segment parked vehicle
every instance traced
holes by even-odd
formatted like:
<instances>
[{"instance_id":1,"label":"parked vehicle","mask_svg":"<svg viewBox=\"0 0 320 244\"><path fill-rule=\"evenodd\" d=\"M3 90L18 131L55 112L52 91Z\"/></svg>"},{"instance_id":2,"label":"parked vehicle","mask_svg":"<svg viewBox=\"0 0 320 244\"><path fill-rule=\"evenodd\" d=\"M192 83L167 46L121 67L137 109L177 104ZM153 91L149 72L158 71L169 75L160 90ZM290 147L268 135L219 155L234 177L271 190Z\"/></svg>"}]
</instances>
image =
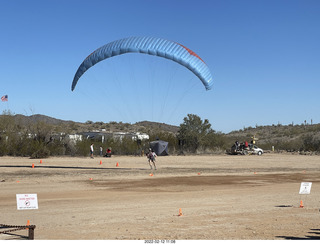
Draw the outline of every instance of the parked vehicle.
<instances>
[{"instance_id":1,"label":"parked vehicle","mask_svg":"<svg viewBox=\"0 0 320 244\"><path fill-rule=\"evenodd\" d=\"M264 150L260 148L255 145L253 145L252 144L251 149L253 152L252 153L254 154L261 155L265 152L262 151Z\"/></svg>"},{"instance_id":2,"label":"parked vehicle","mask_svg":"<svg viewBox=\"0 0 320 244\"><path fill-rule=\"evenodd\" d=\"M234 155L239 155L237 154L244 155L253 154L258 155L262 155L264 153L263 149L260 148L254 144L252 144L240 143L240 144L236 142L231 148L231 154Z\"/></svg>"}]
</instances>

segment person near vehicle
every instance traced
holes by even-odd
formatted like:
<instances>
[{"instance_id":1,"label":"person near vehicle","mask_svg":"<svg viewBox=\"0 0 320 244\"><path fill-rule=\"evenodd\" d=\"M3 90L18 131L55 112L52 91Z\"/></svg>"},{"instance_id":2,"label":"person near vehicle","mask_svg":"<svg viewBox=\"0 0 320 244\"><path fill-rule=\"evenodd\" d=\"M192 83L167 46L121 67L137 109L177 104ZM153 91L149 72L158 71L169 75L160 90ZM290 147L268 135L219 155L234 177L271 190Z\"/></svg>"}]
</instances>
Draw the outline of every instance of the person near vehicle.
<instances>
[{"instance_id":1,"label":"person near vehicle","mask_svg":"<svg viewBox=\"0 0 320 244\"><path fill-rule=\"evenodd\" d=\"M245 148L248 148L248 143L249 142L245 141Z\"/></svg>"},{"instance_id":2,"label":"person near vehicle","mask_svg":"<svg viewBox=\"0 0 320 244\"><path fill-rule=\"evenodd\" d=\"M239 148L239 142L237 140L235 143L235 146L236 150L235 148L236 152Z\"/></svg>"},{"instance_id":3,"label":"person near vehicle","mask_svg":"<svg viewBox=\"0 0 320 244\"><path fill-rule=\"evenodd\" d=\"M111 157L111 148L107 148L106 152L105 157Z\"/></svg>"}]
</instances>

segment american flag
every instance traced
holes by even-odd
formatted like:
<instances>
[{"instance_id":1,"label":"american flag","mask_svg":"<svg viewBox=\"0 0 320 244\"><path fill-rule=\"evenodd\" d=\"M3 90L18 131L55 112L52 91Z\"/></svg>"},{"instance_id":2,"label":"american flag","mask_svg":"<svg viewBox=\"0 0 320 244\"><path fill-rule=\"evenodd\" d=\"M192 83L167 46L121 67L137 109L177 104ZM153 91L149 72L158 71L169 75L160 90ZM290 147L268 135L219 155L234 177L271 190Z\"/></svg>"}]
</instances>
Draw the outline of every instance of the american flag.
<instances>
[{"instance_id":1,"label":"american flag","mask_svg":"<svg viewBox=\"0 0 320 244\"><path fill-rule=\"evenodd\" d=\"M1 101L3 102L8 101L8 95L5 95L1 97Z\"/></svg>"}]
</instances>

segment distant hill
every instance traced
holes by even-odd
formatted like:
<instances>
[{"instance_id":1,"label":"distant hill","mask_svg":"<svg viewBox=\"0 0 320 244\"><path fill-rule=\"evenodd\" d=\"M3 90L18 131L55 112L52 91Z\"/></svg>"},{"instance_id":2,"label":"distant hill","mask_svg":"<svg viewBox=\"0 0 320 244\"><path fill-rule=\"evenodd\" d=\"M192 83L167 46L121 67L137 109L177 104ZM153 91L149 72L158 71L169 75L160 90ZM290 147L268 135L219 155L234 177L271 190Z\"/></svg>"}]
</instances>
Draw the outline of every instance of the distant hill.
<instances>
[{"instance_id":1,"label":"distant hill","mask_svg":"<svg viewBox=\"0 0 320 244\"><path fill-rule=\"evenodd\" d=\"M164 123L160 123L147 121L141 121L143 122L139 122L135 123L135 125L140 126L146 127L146 128L162 130L167 132L171 132L175 134L178 132L179 128L178 126L169 125Z\"/></svg>"},{"instance_id":2,"label":"distant hill","mask_svg":"<svg viewBox=\"0 0 320 244\"><path fill-rule=\"evenodd\" d=\"M28 126L40 122L56 127L63 127L58 130L60 131L65 129L67 133L76 133L92 131L101 130L111 131L116 132L120 131L127 132L144 132L146 133L151 130L154 131L162 131L177 134L179 127L162 123L146 121L138 122L134 124L125 123L119 122L108 122L110 123L86 121L86 123L76 122L68 120L69 121L58 119L44 115L38 114L27 116L19 114L13 116L15 123L21 126ZM0 117L3 116L5 115L0 115Z\"/></svg>"},{"instance_id":3,"label":"distant hill","mask_svg":"<svg viewBox=\"0 0 320 244\"><path fill-rule=\"evenodd\" d=\"M28 125L33 124L39 122L43 122L47 124L53 125L57 125L73 123L72 121L66 121L58 119L43 115L37 114L29 116L26 116L19 114L13 116L16 123L20 125Z\"/></svg>"}]
</instances>

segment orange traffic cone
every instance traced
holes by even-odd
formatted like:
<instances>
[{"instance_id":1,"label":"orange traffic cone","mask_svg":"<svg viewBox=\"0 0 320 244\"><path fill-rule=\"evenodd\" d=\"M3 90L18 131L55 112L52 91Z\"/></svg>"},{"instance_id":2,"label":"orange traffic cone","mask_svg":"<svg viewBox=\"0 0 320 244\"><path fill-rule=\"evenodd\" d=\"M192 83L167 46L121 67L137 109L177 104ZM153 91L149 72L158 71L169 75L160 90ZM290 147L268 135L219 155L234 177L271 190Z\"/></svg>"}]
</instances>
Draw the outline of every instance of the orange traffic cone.
<instances>
[{"instance_id":1,"label":"orange traffic cone","mask_svg":"<svg viewBox=\"0 0 320 244\"><path fill-rule=\"evenodd\" d=\"M298 207L303 208L304 208L302 199L300 202L300 206Z\"/></svg>"},{"instance_id":2,"label":"orange traffic cone","mask_svg":"<svg viewBox=\"0 0 320 244\"><path fill-rule=\"evenodd\" d=\"M32 168L34 168L34 164L32 164Z\"/></svg>"},{"instance_id":3,"label":"orange traffic cone","mask_svg":"<svg viewBox=\"0 0 320 244\"><path fill-rule=\"evenodd\" d=\"M30 226L30 220L27 220L27 226ZM29 230L29 228L25 228L28 230Z\"/></svg>"},{"instance_id":4,"label":"orange traffic cone","mask_svg":"<svg viewBox=\"0 0 320 244\"><path fill-rule=\"evenodd\" d=\"M119 167L119 163L117 161L116 166L117 167Z\"/></svg>"},{"instance_id":5,"label":"orange traffic cone","mask_svg":"<svg viewBox=\"0 0 320 244\"><path fill-rule=\"evenodd\" d=\"M150 173L152 174L148 174L151 176L153 176L153 173Z\"/></svg>"},{"instance_id":6,"label":"orange traffic cone","mask_svg":"<svg viewBox=\"0 0 320 244\"><path fill-rule=\"evenodd\" d=\"M42 164L42 160L40 160L40 164Z\"/></svg>"},{"instance_id":7,"label":"orange traffic cone","mask_svg":"<svg viewBox=\"0 0 320 244\"><path fill-rule=\"evenodd\" d=\"M102 160L100 160L100 165L102 165Z\"/></svg>"},{"instance_id":8,"label":"orange traffic cone","mask_svg":"<svg viewBox=\"0 0 320 244\"><path fill-rule=\"evenodd\" d=\"M179 208L179 212L178 216L182 216L183 215L182 212L181 208Z\"/></svg>"}]
</instances>

